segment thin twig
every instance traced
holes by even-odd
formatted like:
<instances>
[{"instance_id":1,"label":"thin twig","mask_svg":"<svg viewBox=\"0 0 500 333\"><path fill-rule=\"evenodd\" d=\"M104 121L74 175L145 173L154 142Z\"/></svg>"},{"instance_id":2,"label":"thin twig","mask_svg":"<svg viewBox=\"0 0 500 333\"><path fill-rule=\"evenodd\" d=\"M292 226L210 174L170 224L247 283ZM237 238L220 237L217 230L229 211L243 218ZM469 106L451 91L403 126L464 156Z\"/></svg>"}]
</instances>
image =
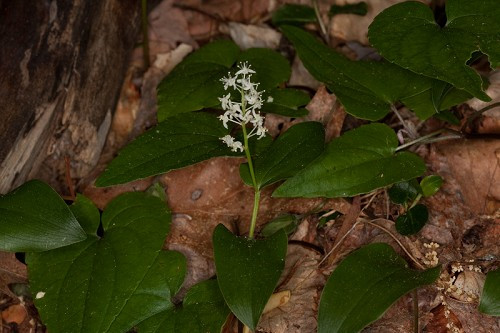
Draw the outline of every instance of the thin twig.
<instances>
[{"instance_id":1,"label":"thin twig","mask_svg":"<svg viewBox=\"0 0 500 333\"><path fill-rule=\"evenodd\" d=\"M313 0L313 5L315 12L320 28L322 36L326 43L327 44L329 44L329 35L325 25L321 17L318 2L317 0Z\"/></svg>"},{"instance_id":2,"label":"thin twig","mask_svg":"<svg viewBox=\"0 0 500 333\"><path fill-rule=\"evenodd\" d=\"M71 177L70 163L70 159L69 156L65 156L64 158L65 162L65 177L66 183L68 187L70 193L70 197L72 201L74 201L76 197L76 196L73 184Z\"/></svg>"},{"instance_id":3,"label":"thin twig","mask_svg":"<svg viewBox=\"0 0 500 333\"><path fill-rule=\"evenodd\" d=\"M406 122L402 117L401 115L395 106L391 104L391 109L396 115L400 121L407 132L412 138L412 139L417 137L418 133L415 132L414 129L409 127Z\"/></svg>"},{"instance_id":4,"label":"thin twig","mask_svg":"<svg viewBox=\"0 0 500 333\"><path fill-rule=\"evenodd\" d=\"M439 137L436 138L434 137L446 131L451 131L447 129L441 129L439 130L431 133L427 135L423 136L411 141L404 144L396 148L396 152L418 143L429 143L436 142L453 139L459 139L464 137L460 134L461 133L456 132L453 134L447 136Z\"/></svg>"},{"instance_id":5,"label":"thin twig","mask_svg":"<svg viewBox=\"0 0 500 333\"><path fill-rule=\"evenodd\" d=\"M318 264L319 267L343 242L348 235L352 232L359 223L359 221L356 221L353 225L339 240L334 246L323 258Z\"/></svg>"}]
</instances>

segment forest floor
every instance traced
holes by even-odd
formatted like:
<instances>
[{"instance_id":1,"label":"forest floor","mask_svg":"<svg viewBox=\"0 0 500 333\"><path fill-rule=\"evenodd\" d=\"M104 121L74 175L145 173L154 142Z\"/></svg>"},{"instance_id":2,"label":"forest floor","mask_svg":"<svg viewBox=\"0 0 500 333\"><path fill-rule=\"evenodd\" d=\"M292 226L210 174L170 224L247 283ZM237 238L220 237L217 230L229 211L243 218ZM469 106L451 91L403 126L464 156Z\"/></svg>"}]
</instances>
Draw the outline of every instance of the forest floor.
<instances>
[{"instance_id":1,"label":"forest floor","mask_svg":"<svg viewBox=\"0 0 500 333\"><path fill-rule=\"evenodd\" d=\"M451 324L465 332L500 332L500 319L479 314L477 307L486 272L498 266L500 255L500 144L497 138L500 133L500 109L492 109L466 125L467 119L486 104L474 99L452 110L463 123L450 128L465 128L468 138L421 145L412 150L426 160L429 174L439 174L445 181L438 193L423 201L429 209L429 221L419 234L407 237L396 234L393 221L399 213L399 207L390 203L386 188L350 199L278 199L270 197L273 187L263 192L259 213L258 228L282 214L295 214L301 217L300 223L290 239L285 269L277 289L291 291L291 297L283 306L264 314L258 332L316 332L319 298L327 277L347 254L365 244L376 242L390 243L401 255L406 256L398 242L417 260L424 262L431 243L440 244L435 250L444 270L439 282L450 290L439 291L434 285L419 290L420 325L428 332L446 332ZM220 38L233 39L241 48L262 47L275 49L288 56L292 63L292 75L289 85L308 89L313 97L307 108L309 116L295 119L273 115L267 116L265 125L272 136L277 136L293 124L307 120L320 121L326 126L328 141L364 122L345 113L335 96L309 75L278 30L269 25L270 13L281 5L282 1L268 0L243 1L220 0L207 1L193 0L180 1L164 0L149 14L150 68L144 69L142 50L140 46L134 51L104 150L94 171L74 185L101 209L118 194L129 191L141 191L158 181L166 188L168 203L174 214L170 233L165 243L166 248L182 252L188 259L188 274L182 290L215 275L211 237L215 225L222 223L235 232L244 234L250 222L254 189L243 184L239 175L240 158L216 158L160 176L108 188L96 188L91 184L123 146L155 123L157 85L187 54L210 41ZM27 280L27 268L11 254L0 253L0 292L0 302L1 320L0 333L15 332L44 332L30 297L22 297ZM368 45L367 27L378 13L399 0L370 0L367 16L339 15L328 26L330 45L352 59L360 59L374 52ZM366 328L363 332L411 332L413 316L411 295L407 295L392 305L382 318ZM423 136L445 126L444 122L434 119L423 122L403 107L399 110L403 118ZM500 101L500 72L494 70L489 77L491 83L487 92L496 102ZM400 131L403 127L397 116L387 116L383 122ZM334 211L342 214L318 229L318 220ZM320 1L320 10L326 22L326 13L331 3ZM377 225L357 222L364 220L376 220ZM336 250L322 262L331 249ZM465 295L456 290L467 290ZM229 324L226 332L233 331Z\"/></svg>"}]
</instances>

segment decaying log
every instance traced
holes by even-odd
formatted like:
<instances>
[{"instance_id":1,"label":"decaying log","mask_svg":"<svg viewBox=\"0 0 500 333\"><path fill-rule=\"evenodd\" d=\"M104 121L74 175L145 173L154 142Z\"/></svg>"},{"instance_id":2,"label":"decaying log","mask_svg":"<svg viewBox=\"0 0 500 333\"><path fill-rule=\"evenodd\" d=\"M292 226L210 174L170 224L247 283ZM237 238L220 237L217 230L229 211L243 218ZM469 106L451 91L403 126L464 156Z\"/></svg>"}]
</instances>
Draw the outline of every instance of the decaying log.
<instances>
[{"instance_id":1,"label":"decaying log","mask_svg":"<svg viewBox=\"0 0 500 333\"><path fill-rule=\"evenodd\" d=\"M67 155L71 161L72 177L79 178L85 176L97 162L109 128L113 112L127 67L130 52L134 46L140 26L140 0L112 0L98 1L76 0L43 0L39 1L23 0L0 0L0 193L5 193L31 178L43 179L60 190L64 182L61 177L64 173L64 159Z\"/></svg>"}]
</instances>

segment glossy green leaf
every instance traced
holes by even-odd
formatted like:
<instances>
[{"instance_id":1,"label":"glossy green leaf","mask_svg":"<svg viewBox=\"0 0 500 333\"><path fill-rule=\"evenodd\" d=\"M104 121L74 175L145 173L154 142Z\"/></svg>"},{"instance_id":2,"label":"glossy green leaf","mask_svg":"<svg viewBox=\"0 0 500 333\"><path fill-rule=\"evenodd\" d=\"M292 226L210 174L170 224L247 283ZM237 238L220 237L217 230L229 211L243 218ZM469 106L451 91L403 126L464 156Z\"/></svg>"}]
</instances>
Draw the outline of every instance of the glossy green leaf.
<instances>
[{"instance_id":1,"label":"glossy green leaf","mask_svg":"<svg viewBox=\"0 0 500 333\"><path fill-rule=\"evenodd\" d=\"M481 297L479 308L479 311L485 314L495 316L500 316L500 269L495 269L497 270L491 271L487 274Z\"/></svg>"},{"instance_id":2,"label":"glossy green leaf","mask_svg":"<svg viewBox=\"0 0 500 333\"><path fill-rule=\"evenodd\" d=\"M395 226L397 231L402 235L410 235L418 233L425 225L428 220L428 210L426 206L422 204L418 204L408 210L405 214L399 216L396 221Z\"/></svg>"},{"instance_id":3,"label":"glossy green leaf","mask_svg":"<svg viewBox=\"0 0 500 333\"><path fill-rule=\"evenodd\" d=\"M277 52L270 49L262 48L251 48L242 52L236 62L248 62L256 73L252 75L252 82L256 82L260 83L258 89L259 91L264 90L269 91L277 87L282 83L286 82L290 78L291 72L290 64L287 59Z\"/></svg>"},{"instance_id":4,"label":"glossy green leaf","mask_svg":"<svg viewBox=\"0 0 500 333\"><path fill-rule=\"evenodd\" d=\"M351 3L343 5L333 5L331 6L328 14L331 16L342 14L352 14L362 16L366 15L368 8L366 2L359 2L357 3Z\"/></svg>"},{"instance_id":5,"label":"glossy green leaf","mask_svg":"<svg viewBox=\"0 0 500 333\"><path fill-rule=\"evenodd\" d=\"M185 259L180 253L169 251L161 251L165 237L169 229L170 214L163 200L139 192L123 194L112 201L102 215L102 223L104 230L104 237L100 238L95 235L96 230L84 241L62 248L40 253L29 253L27 257L31 292L36 297L34 301L44 323L51 332L125 332L138 323L170 307L171 303L166 301L179 289L185 275L186 265ZM90 209L80 210L87 220L92 220L94 214Z\"/></svg>"},{"instance_id":6,"label":"glossy green leaf","mask_svg":"<svg viewBox=\"0 0 500 333\"><path fill-rule=\"evenodd\" d=\"M441 110L435 106L441 104L441 101L434 101L433 98L436 94L435 87L439 81L417 74L388 62L360 61L352 61L341 55L320 42L310 34L299 28L283 25L282 30L285 35L294 45L300 58L310 73L318 80L325 83L336 95L344 106L347 112L359 118L371 120L377 120L383 118L390 110L390 105L400 100L416 113L420 118L424 119Z\"/></svg>"},{"instance_id":7,"label":"glossy green leaf","mask_svg":"<svg viewBox=\"0 0 500 333\"><path fill-rule=\"evenodd\" d=\"M296 215L288 214L289 215L284 215L276 218L267 223L261 231L260 234L265 237L271 236L280 230L284 230L287 235L288 235L295 231L298 225L299 220Z\"/></svg>"},{"instance_id":8,"label":"glossy green leaf","mask_svg":"<svg viewBox=\"0 0 500 333\"><path fill-rule=\"evenodd\" d=\"M500 7L497 0L448 0L446 7L447 24L442 28L435 22L433 12L427 5L413 1L400 3L388 8L378 15L370 26L369 31L369 38L374 47L387 59L403 67L418 73L447 82L485 101L492 100L482 89L482 78L466 64L473 52L479 50L488 55L493 68L500 65L500 22L498 18L500 14Z\"/></svg>"},{"instance_id":9,"label":"glossy green leaf","mask_svg":"<svg viewBox=\"0 0 500 333\"><path fill-rule=\"evenodd\" d=\"M346 197L369 192L375 189L417 177L425 172L425 164L422 159L414 154L407 152L395 153L398 142L396 135L391 128L383 124L373 123L348 132L330 142L322 155L279 187L272 195L276 197Z\"/></svg>"},{"instance_id":10,"label":"glossy green leaf","mask_svg":"<svg viewBox=\"0 0 500 333\"><path fill-rule=\"evenodd\" d=\"M160 123L167 118L177 114L200 110L204 108L217 106L219 104L218 97L222 96L224 92L223 86L219 80L226 75L229 69L234 63L240 51L238 47L232 42L226 41L220 41L208 44L189 56L182 62L161 82L158 88L158 119Z\"/></svg>"},{"instance_id":11,"label":"glossy green leaf","mask_svg":"<svg viewBox=\"0 0 500 333\"><path fill-rule=\"evenodd\" d=\"M69 207L71 211L80 225L86 233L90 235L94 235L99 226L101 217L98 209L91 200L81 194L77 194L75 202Z\"/></svg>"},{"instance_id":12,"label":"glossy green leaf","mask_svg":"<svg viewBox=\"0 0 500 333\"><path fill-rule=\"evenodd\" d=\"M424 177L420 183L420 185L424 197L429 197L433 195L438 192L443 183L443 179L440 176L436 175L429 175L431 176Z\"/></svg>"},{"instance_id":13,"label":"glossy green leaf","mask_svg":"<svg viewBox=\"0 0 500 333\"><path fill-rule=\"evenodd\" d=\"M307 115L308 111L305 107L311 99L307 93L297 89L288 88L286 89L276 89L265 93L265 101L263 104L261 111L267 113L272 113L290 117L301 117ZM271 97L272 102L268 100Z\"/></svg>"},{"instance_id":14,"label":"glossy green leaf","mask_svg":"<svg viewBox=\"0 0 500 333\"><path fill-rule=\"evenodd\" d=\"M230 312L221 294L216 280L208 280L200 283L192 287L187 293L183 301L182 305L174 306L166 310L161 312L141 323L137 326L140 333L167 333L190 332L220 333L223 326Z\"/></svg>"},{"instance_id":15,"label":"glossy green leaf","mask_svg":"<svg viewBox=\"0 0 500 333\"><path fill-rule=\"evenodd\" d=\"M414 200L421 191L419 183L415 178L411 180L397 183L392 186L388 191L389 196L392 202L398 204L404 204L410 201Z\"/></svg>"},{"instance_id":16,"label":"glossy green leaf","mask_svg":"<svg viewBox=\"0 0 500 333\"><path fill-rule=\"evenodd\" d=\"M287 247L287 238L285 233L281 231L268 238L261 240L252 240L234 235L222 225L218 225L215 229L213 236L214 256L219 287L228 306L238 319L252 330L255 330L263 310L268 300L275 288L284 267L284 263Z\"/></svg>"},{"instance_id":17,"label":"glossy green leaf","mask_svg":"<svg viewBox=\"0 0 500 333\"><path fill-rule=\"evenodd\" d=\"M164 173L168 171L194 164L218 156L233 155L220 138L228 134L228 130L224 128L216 116L206 113L190 113L173 117L151 129L121 150L118 156L110 163L105 171L96 181L96 186L101 187L125 183L130 181Z\"/></svg>"},{"instance_id":18,"label":"glossy green leaf","mask_svg":"<svg viewBox=\"0 0 500 333\"><path fill-rule=\"evenodd\" d=\"M0 198L0 250L9 251L45 251L69 245L84 240L87 236L64 201L49 185L37 180L33 180L26 183Z\"/></svg>"},{"instance_id":19,"label":"glossy green leaf","mask_svg":"<svg viewBox=\"0 0 500 333\"><path fill-rule=\"evenodd\" d=\"M317 22L317 17L314 10L311 6L296 4L285 4L273 13L272 18L272 23L276 26L285 24L296 25L303 25L309 23L313 23Z\"/></svg>"},{"instance_id":20,"label":"glossy green leaf","mask_svg":"<svg viewBox=\"0 0 500 333\"><path fill-rule=\"evenodd\" d=\"M440 266L424 271L417 271L409 269L407 264L389 245L382 243L376 243L367 245L351 253L342 261L329 278L321 296L318 319L318 333L355 332L360 331L366 326L377 319L399 298L415 288L433 283L438 277L440 273Z\"/></svg>"},{"instance_id":21,"label":"glossy green leaf","mask_svg":"<svg viewBox=\"0 0 500 333\"><path fill-rule=\"evenodd\" d=\"M268 149L254 160L254 168L257 185L260 189L266 186L293 176L320 155L324 148L325 133L322 124L317 122L302 122L291 127L284 133L277 138ZM243 164L240 168L240 174L247 185L252 185L250 176L249 178L248 164Z\"/></svg>"}]
</instances>

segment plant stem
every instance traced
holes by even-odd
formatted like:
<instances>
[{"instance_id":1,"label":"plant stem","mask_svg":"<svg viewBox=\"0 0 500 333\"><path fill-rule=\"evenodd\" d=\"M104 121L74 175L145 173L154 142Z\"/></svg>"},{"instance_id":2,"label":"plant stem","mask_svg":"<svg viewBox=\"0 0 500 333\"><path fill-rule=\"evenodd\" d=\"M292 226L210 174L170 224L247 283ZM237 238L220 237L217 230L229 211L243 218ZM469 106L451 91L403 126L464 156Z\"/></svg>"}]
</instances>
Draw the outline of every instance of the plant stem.
<instances>
[{"instance_id":1,"label":"plant stem","mask_svg":"<svg viewBox=\"0 0 500 333\"><path fill-rule=\"evenodd\" d=\"M260 199L260 190L257 184L252 160L249 148L247 130L244 124L242 127L244 146L245 153L247 160L254 190L254 202L249 233L248 239L253 239L257 218ZM244 92L241 90L242 102L242 112L245 116L246 109L246 105Z\"/></svg>"},{"instance_id":2,"label":"plant stem","mask_svg":"<svg viewBox=\"0 0 500 333\"><path fill-rule=\"evenodd\" d=\"M418 296L417 289L416 289L412 291L413 309L413 317L414 321L413 325L414 329L414 333L419 333L419 315L418 300Z\"/></svg>"},{"instance_id":3,"label":"plant stem","mask_svg":"<svg viewBox=\"0 0 500 333\"><path fill-rule=\"evenodd\" d=\"M319 8L318 2L317 0L313 0L313 5L315 12L320 28L321 33L326 43L329 44L329 33L321 17L321 14Z\"/></svg>"},{"instance_id":4,"label":"plant stem","mask_svg":"<svg viewBox=\"0 0 500 333\"><path fill-rule=\"evenodd\" d=\"M440 130L436 131L427 135L423 136L411 141L404 144L396 148L396 151L399 151L415 144L423 142L428 143L432 142L436 142L451 139L455 139L462 138L461 134L456 134L448 136L441 137L433 139L430 138L432 138L444 132L445 132L445 128Z\"/></svg>"},{"instance_id":5,"label":"plant stem","mask_svg":"<svg viewBox=\"0 0 500 333\"><path fill-rule=\"evenodd\" d=\"M145 70L146 70L150 67L149 52L148 28L148 21L147 4L147 0L141 0L142 10L142 23L143 43L142 48L143 46L143 58Z\"/></svg>"}]
</instances>

